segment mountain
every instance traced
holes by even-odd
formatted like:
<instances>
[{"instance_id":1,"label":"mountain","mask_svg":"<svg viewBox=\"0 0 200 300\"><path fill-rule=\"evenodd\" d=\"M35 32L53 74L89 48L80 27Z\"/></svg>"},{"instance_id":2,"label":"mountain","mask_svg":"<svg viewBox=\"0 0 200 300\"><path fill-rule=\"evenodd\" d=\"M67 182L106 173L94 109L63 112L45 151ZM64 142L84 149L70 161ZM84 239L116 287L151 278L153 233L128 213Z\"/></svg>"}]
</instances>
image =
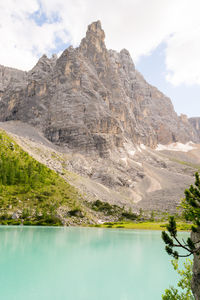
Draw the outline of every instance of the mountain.
<instances>
[{"instance_id":1,"label":"mountain","mask_svg":"<svg viewBox=\"0 0 200 300\"><path fill-rule=\"evenodd\" d=\"M88 26L86 36L82 40L79 47L75 48L71 46L65 50L59 58L55 56L49 59L45 54L39 60L32 70L25 72L0 66L0 115L1 127L13 134L18 135L19 142L23 143L24 138L32 139L35 144L31 149L29 145L24 146L33 156L37 156L35 148L38 141L46 147L47 154L52 149L59 152L63 160L63 167L73 173L78 175L78 179L71 176L68 180L80 190L85 193L90 201L97 199L123 206L128 206L135 210L140 208L165 211L174 210L182 194L185 187L193 181L192 174L200 166L199 150L200 132L199 128L200 122L198 118L188 119L185 115L178 116L174 110L171 100L156 88L148 84L143 77L136 69L128 51L124 49L118 52L106 48L104 31L102 30L100 20ZM47 165L51 162L52 157L40 159Z\"/></svg>"}]
</instances>

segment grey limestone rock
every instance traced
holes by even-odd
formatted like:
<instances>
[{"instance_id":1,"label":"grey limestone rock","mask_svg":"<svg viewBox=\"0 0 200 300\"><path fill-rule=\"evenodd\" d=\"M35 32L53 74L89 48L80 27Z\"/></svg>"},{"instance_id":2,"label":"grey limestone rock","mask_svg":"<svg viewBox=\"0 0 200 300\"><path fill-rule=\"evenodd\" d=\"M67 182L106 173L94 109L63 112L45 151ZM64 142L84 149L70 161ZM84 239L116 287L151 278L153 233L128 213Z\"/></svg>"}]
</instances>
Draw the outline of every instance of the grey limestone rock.
<instances>
[{"instance_id":1,"label":"grey limestone rock","mask_svg":"<svg viewBox=\"0 0 200 300\"><path fill-rule=\"evenodd\" d=\"M3 67L0 68L0 75L4 71L0 77L0 86L2 86L0 106L0 121L17 120L28 123L36 127L43 132L48 139L54 143L68 148L73 151L90 155L98 155L102 157L109 157L114 149L123 148L125 143L129 141L134 144L144 144L154 149L159 143L166 144L177 141L182 142L192 141L198 142L200 137L196 130L191 122L186 122L177 116L172 105L171 100L154 87L148 84L143 77L136 69L128 51L124 49L119 52L107 49L105 43L105 34L101 27L101 22L97 21L88 26L88 30L79 47L75 48L71 46L65 50L59 58L42 56L34 68L27 73Z\"/></svg>"},{"instance_id":2,"label":"grey limestone rock","mask_svg":"<svg viewBox=\"0 0 200 300\"><path fill-rule=\"evenodd\" d=\"M193 127L197 133L200 140L200 117L192 117L194 118L189 118L189 121L190 123Z\"/></svg>"}]
</instances>

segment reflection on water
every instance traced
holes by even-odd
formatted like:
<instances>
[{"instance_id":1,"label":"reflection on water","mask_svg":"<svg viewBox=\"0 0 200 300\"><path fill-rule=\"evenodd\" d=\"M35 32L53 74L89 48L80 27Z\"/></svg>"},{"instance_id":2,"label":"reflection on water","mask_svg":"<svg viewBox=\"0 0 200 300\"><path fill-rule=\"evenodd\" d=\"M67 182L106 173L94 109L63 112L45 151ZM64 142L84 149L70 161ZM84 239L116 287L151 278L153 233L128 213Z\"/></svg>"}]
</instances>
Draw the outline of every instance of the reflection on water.
<instances>
[{"instance_id":1,"label":"reflection on water","mask_svg":"<svg viewBox=\"0 0 200 300\"><path fill-rule=\"evenodd\" d=\"M176 273L172 270L169 257L165 254L159 231L146 231L88 228L60 228L38 227L2 227L0 229L0 299L11 300L47 300L55 299L80 300L142 300L146 299L151 300L161 299L161 295L165 288L176 282ZM182 236L188 236L185 232Z\"/></svg>"}]
</instances>

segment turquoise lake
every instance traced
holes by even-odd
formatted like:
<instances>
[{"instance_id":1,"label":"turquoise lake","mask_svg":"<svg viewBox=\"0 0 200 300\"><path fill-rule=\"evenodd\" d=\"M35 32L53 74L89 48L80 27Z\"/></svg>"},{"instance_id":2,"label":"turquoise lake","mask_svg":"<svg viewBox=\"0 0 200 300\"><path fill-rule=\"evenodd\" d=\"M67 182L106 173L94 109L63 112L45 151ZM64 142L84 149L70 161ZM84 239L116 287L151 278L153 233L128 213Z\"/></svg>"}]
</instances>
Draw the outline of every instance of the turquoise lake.
<instances>
[{"instance_id":1,"label":"turquoise lake","mask_svg":"<svg viewBox=\"0 0 200 300\"><path fill-rule=\"evenodd\" d=\"M91 228L72 228L28 227L0 226L0 299L5 300L108 300L155 300L160 299L163 292L170 285L174 285L177 279L176 274L170 263L170 257L165 253L160 231L130 230ZM181 233L181 237L187 237L188 233Z\"/></svg>"}]
</instances>

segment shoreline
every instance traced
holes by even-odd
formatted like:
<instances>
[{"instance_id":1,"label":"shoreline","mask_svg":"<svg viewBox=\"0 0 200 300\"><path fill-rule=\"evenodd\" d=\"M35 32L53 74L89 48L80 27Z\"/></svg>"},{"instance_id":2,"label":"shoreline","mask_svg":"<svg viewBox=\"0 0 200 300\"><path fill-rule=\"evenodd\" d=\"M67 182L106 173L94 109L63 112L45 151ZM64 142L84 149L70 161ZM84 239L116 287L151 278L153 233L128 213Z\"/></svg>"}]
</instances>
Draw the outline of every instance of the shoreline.
<instances>
[{"instance_id":1,"label":"shoreline","mask_svg":"<svg viewBox=\"0 0 200 300\"><path fill-rule=\"evenodd\" d=\"M155 230L164 231L167 229L166 227L168 223L169 222L150 222L146 221L148 222L141 222L137 223L129 222L107 222L103 224L91 225L90 227L102 228L125 229L130 229L151 230ZM185 222L177 222L177 230L180 231L190 231L192 225Z\"/></svg>"},{"instance_id":2,"label":"shoreline","mask_svg":"<svg viewBox=\"0 0 200 300\"><path fill-rule=\"evenodd\" d=\"M93 224L95 225L88 224L65 226L52 225L54 226L38 224L36 225L32 224L28 225L18 224L0 224L0 227L5 227L3 226L10 227L22 227L20 228L28 227L26 228L33 227L41 227L46 228L44 227L55 228L64 228L71 227L76 228L74 227L85 228L92 228L113 229L119 229L140 230L151 230L160 231L164 231L168 228L166 228L167 222L141 222L137 223L129 222L106 222L103 224ZM185 222L177 222L177 231L181 232L186 231L184 232L188 232L192 229L191 228L192 225Z\"/></svg>"}]
</instances>

